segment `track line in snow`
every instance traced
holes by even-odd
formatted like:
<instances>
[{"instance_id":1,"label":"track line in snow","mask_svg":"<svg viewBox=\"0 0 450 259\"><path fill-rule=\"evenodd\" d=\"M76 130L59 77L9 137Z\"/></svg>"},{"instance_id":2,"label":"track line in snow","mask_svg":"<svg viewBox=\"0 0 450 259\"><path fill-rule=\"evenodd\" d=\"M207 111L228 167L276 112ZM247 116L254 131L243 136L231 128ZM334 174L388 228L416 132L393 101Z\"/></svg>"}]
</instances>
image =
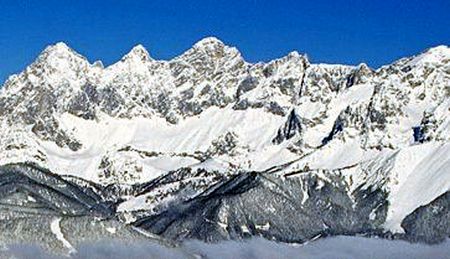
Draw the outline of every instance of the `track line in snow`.
<instances>
[{"instance_id":1,"label":"track line in snow","mask_svg":"<svg viewBox=\"0 0 450 259\"><path fill-rule=\"evenodd\" d=\"M73 253L76 252L75 248L71 245L69 241L65 238L61 230L60 224L61 218L55 218L51 223L50 227L52 232L54 233L57 239L63 243L63 245L69 249L69 253Z\"/></svg>"}]
</instances>

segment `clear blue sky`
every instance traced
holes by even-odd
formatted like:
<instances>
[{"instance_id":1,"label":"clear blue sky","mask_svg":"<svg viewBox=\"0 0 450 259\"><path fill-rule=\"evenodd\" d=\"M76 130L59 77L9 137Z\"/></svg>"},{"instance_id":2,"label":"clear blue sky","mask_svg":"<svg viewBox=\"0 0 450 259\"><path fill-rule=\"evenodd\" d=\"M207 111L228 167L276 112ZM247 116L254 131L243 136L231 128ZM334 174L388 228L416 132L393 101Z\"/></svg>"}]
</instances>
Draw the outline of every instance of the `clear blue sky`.
<instances>
[{"instance_id":1,"label":"clear blue sky","mask_svg":"<svg viewBox=\"0 0 450 259\"><path fill-rule=\"evenodd\" d=\"M198 40L206 36L216 36L227 44L238 47L246 60L251 62L267 60L282 56L293 50L308 54L313 62L356 64L364 62L375 68L401 57L415 54L429 47L450 43L450 0L417 0L343 1L339 0L325 1L316 0L306 1L247 1L243 0L213 1L162 0L146 1L80 1L37 1L2 0L0 8L0 81L6 80L7 75L21 71L31 62L45 46L62 40L91 61L101 59L106 65L115 62L133 46L139 43L143 44L155 59L169 59L180 54Z\"/></svg>"}]
</instances>

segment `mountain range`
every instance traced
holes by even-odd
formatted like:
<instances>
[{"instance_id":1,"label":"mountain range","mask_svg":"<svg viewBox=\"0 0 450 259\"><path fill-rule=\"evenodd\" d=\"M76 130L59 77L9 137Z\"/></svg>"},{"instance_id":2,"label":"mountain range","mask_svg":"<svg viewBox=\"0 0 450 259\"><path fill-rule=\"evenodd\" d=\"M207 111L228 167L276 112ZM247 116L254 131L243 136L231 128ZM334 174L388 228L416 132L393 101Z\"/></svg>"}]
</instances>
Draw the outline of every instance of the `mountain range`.
<instances>
[{"instance_id":1,"label":"mountain range","mask_svg":"<svg viewBox=\"0 0 450 259\"><path fill-rule=\"evenodd\" d=\"M132 240L151 240L171 245L189 239L198 239L209 242L258 236L287 243L301 243L332 235L362 235L429 243L441 242L450 236L450 49L447 45L431 48L415 56L401 59L375 70L364 64L355 66L311 63L306 55L294 52L270 62L248 63L238 50L213 37L202 40L179 56L167 61L153 59L143 45L137 45L119 61L105 68L100 60L92 63L62 42L49 46L21 73L10 76L0 90L0 213L1 243L24 241L42 243L51 250L71 252L78 243L110 237Z\"/></svg>"}]
</instances>

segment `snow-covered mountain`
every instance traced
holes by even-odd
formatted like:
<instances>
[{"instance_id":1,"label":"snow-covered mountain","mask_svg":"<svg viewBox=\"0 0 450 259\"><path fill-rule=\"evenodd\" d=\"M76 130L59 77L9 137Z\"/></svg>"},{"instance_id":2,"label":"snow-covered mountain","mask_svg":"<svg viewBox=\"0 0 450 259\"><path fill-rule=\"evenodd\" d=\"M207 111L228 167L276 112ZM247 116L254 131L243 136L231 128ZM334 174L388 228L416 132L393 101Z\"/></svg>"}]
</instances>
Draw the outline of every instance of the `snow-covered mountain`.
<instances>
[{"instance_id":1,"label":"snow-covered mountain","mask_svg":"<svg viewBox=\"0 0 450 259\"><path fill-rule=\"evenodd\" d=\"M89 208L108 205L108 213L100 213L165 237L181 239L190 237L211 240L259 235L289 242L305 241L318 235L359 233L398 236L413 240L434 242L450 235L449 191L450 187L450 48L446 46L431 48L416 56L402 59L374 70L363 64L352 66L309 63L307 56L294 52L270 62L253 64L245 61L239 51L215 38L205 38L176 58L166 61L153 59L142 45L136 46L117 63L104 68L100 60L92 63L63 43L48 46L29 67L19 74L10 76L0 91L0 156L1 172L44 170L81 192L95 193L96 197L80 203ZM56 209L66 204L69 208L55 210L62 215L79 207L45 194L53 184L31 188L26 180L20 186L5 172L0 192L5 193L6 204L17 203L17 199L8 199L11 188ZM21 179L43 180L24 175ZM433 230L440 223L441 230Z\"/></svg>"}]
</instances>

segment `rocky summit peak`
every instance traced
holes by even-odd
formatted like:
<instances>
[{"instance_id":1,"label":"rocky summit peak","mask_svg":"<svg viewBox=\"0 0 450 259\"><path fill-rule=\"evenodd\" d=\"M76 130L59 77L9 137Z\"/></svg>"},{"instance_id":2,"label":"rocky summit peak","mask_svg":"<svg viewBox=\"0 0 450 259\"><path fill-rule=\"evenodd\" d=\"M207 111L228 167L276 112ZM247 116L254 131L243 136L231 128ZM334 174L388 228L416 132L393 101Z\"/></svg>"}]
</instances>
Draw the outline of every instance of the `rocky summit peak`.
<instances>
[{"instance_id":1,"label":"rocky summit peak","mask_svg":"<svg viewBox=\"0 0 450 259\"><path fill-rule=\"evenodd\" d=\"M56 44L48 46L46 49L48 51L53 51L62 52L71 51L70 47L65 43L63 42L57 42Z\"/></svg>"},{"instance_id":2,"label":"rocky summit peak","mask_svg":"<svg viewBox=\"0 0 450 259\"><path fill-rule=\"evenodd\" d=\"M409 65L412 65L424 63L440 63L443 61L448 61L450 58L450 48L444 45L440 45L435 47L428 49L419 55L412 59Z\"/></svg>"},{"instance_id":3,"label":"rocky summit peak","mask_svg":"<svg viewBox=\"0 0 450 259\"><path fill-rule=\"evenodd\" d=\"M223 43L222 41L214 37L207 37L203 39L194 44L194 46L185 53L194 53L199 52L208 53L208 55L214 55L218 53L223 53L228 50L232 50L232 49L237 52L238 52L235 48L231 48Z\"/></svg>"},{"instance_id":4,"label":"rocky summit peak","mask_svg":"<svg viewBox=\"0 0 450 259\"><path fill-rule=\"evenodd\" d=\"M77 53L66 44L63 42L59 42L55 44L47 46L41 53L38 57L43 58L53 56L65 57L72 56L77 56L81 58L83 58L82 56Z\"/></svg>"},{"instance_id":5,"label":"rocky summit peak","mask_svg":"<svg viewBox=\"0 0 450 259\"><path fill-rule=\"evenodd\" d=\"M135 46L121 59L124 60L135 60L148 61L152 60L148 52L143 45L139 44Z\"/></svg>"},{"instance_id":6,"label":"rocky summit peak","mask_svg":"<svg viewBox=\"0 0 450 259\"><path fill-rule=\"evenodd\" d=\"M223 47L225 46L223 42L217 38L215 37L206 37L199 41L194 45L194 47L199 48L204 48L219 47Z\"/></svg>"},{"instance_id":7,"label":"rocky summit peak","mask_svg":"<svg viewBox=\"0 0 450 259\"><path fill-rule=\"evenodd\" d=\"M203 59L202 63L203 62L209 62L220 59L225 58L230 60L235 58L242 59L240 52L236 48L229 46L225 45L222 41L214 37L207 37L192 45L194 46L185 52L174 60L181 60L185 61L190 60L190 61Z\"/></svg>"},{"instance_id":8,"label":"rocky summit peak","mask_svg":"<svg viewBox=\"0 0 450 259\"><path fill-rule=\"evenodd\" d=\"M62 42L58 42L56 44L48 46L42 51L34 62L26 69L27 73L31 73L41 78L52 81L54 83L70 78L72 80L85 73L90 65L88 60L83 56L78 53Z\"/></svg>"},{"instance_id":9,"label":"rocky summit peak","mask_svg":"<svg viewBox=\"0 0 450 259\"><path fill-rule=\"evenodd\" d=\"M450 53L450 48L448 46L444 45L438 45L438 46L430 48L425 52L430 53L437 53L435 52L448 53L446 54Z\"/></svg>"},{"instance_id":10,"label":"rocky summit peak","mask_svg":"<svg viewBox=\"0 0 450 259\"><path fill-rule=\"evenodd\" d=\"M300 61L301 60L308 62L309 62L308 58L306 54L300 54L299 52L295 51L291 51L286 57L286 59L295 61L296 62Z\"/></svg>"},{"instance_id":11,"label":"rocky summit peak","mask_svg":"<svg viewBox=\"0 0 450 259\"><path fill-rule=\"evenodd\" d=\"M442 45L441 45L434 47L427 50L426 54L433 56L437 59L442 60L446 59L450 59L450 49L448 46Z\"/></svg>"},{"instance_id":12,"label":"rocky summit peak","mask_svg":"<svg viewBox=\"0 0 450 259\"><path fill-rule=\"evenodd\" d=\"M300 57L301 55L296 51L292 51L287 55L290 57Z\"/></svg>"}]
</instances>

